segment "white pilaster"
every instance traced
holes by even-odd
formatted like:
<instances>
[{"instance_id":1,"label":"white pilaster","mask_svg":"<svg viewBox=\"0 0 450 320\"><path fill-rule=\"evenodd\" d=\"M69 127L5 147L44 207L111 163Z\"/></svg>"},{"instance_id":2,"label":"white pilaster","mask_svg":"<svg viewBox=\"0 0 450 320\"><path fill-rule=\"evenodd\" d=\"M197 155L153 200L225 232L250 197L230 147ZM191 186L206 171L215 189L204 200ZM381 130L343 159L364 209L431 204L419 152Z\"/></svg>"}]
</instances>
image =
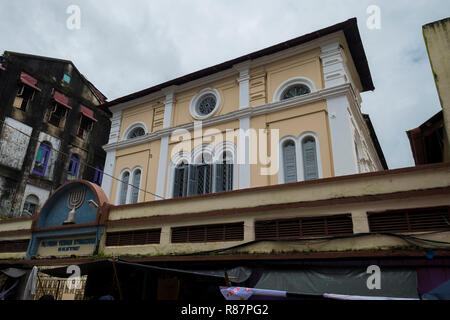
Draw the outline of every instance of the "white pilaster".
<instances>
[{"instance_id":1,"label":"white pilaster","mask_svg":"<svg viewBox=\"0 0 450 320\"><path fill-rule=\"evenodd\" d=\"M161 138L160 152L158 166L158 172L156 189L156 193L155 200L160 200L165 198L164 192L165 188L166 177L168 158L168 148L169 136L167 135ZM173 107L174 103L174 89L166 92L165 108L163 125L163 129L171 127L171 123Z\"/></svg>"},{"instance_id":2,"label":"white pilaster","mask_svg":"<svg viewBox=\"0 0 450 320\"><path fill-rule=\"evenodd\" d=\"M249 72L250 72L248 67L247 67L243 69L240 69L240 75L238 79L237 80L239 84L239 109L241 109L246 108L250 106L250 101L249 103L250 97L249 91L250 89L250 83L249 85L250 76Z\"/></svg>"},{"instance_id":3,"label":"white pilaster","mask_svg":"<svg viewBox=\"0 0 450 320\"><path fill-rule=\"evenodd\" d=\"M326 99L328 108L333 157L335 176L339 176L353 174L357 174L358 170L355 151L349 112L348 113L349 103L345 94L341 96L334 97Z\"/></svg>"},{"instance_id":4,"label":"white pilaster","mask_svg":"<svg viewBox=\"0 0 450 320\"><path fill-rule=\"evenodd\" d=\"M324 78L325 84L325 88L331 87L346 83L350 81L350 77L349 76L345 65L346 61L345 55L338 40L321 46L322 53L320 57L322 61Z\"/></svg>"},{"instance_id":5,"label":"white pilaster","mask_svg":"<svg viewBox=\"0 0 450 320\"><path fill-rule=\"evenodd\" d=\"M238 153L239 175L239 189L250 188L250 130L249 132L250 126L250 117L246 117L239 120L240 124L240 128L238 148Z\"/></svg>"},{"instance_id":6,"label":"white pilaster","mask_svg":"<svg viewBox=\"0 0 450 320\"><path fill-rule=\"evenodd\" d=\"M102 187L106 195L110 198L114 173L115 168L116 154L116 150L107 151L104 169L104 174L102 180ZM114 112L111 121L111 126L109 140L108 144L118 142L119 138L122 116L122 112L123 111L119 110Z\"/></svg>"},{"instance_id":7,"label":"white pilaster","mask_svg":"<svg viewBox=\"0 0 450 320\"><path fill-rule=\"evenodd\" d=\"M239 189L250 188L250 131L249 133L250 125L250 117L239 118L240 125L240 129L238 148L239 179ZM250 87L249 83L250 79L250 61L245 62L234 66L235 69L239 71L239 76L237 80L239 84L239 109L242 109L250 107L250 92L249 94Z\"/></svg>"}]
</instances>

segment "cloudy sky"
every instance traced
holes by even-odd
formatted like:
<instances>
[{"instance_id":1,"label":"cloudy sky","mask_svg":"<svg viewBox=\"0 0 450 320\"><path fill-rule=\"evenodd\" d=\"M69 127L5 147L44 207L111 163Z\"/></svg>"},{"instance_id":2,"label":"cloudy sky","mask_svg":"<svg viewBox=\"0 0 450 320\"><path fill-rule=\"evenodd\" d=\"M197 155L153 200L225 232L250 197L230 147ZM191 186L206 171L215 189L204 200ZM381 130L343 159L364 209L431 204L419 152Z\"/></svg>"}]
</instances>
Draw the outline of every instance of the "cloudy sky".
<instances>
[{"instance_id":1,"label":"cloudy sky","mask_svg":"<svg viewBox=\"0 0 450 320\"><path fill-rule=\"evenodd\" d=\"M360 31L376 91L363 93L362 111L370 115L390 169L414 165L405 131L416 127L440 110L439 102L422 35L422 25L448 17L450 13L450 1L446 0L340 0L317 0L313 1L295 0L166 0L162 1L138 0L127 1L79 0L22 0L0 1L0 52L8 50L71 60L85 76L99 88L110 100L237 57L346 20L353 17L357 18ZM69 5L77 5L82 13L80 29L69 30L66 23L70 15L66 12ZM370 15L366 9L371 5L377 5L381 11L381 29L368 29L366 22Z\"/></svg>"}]
</instances>

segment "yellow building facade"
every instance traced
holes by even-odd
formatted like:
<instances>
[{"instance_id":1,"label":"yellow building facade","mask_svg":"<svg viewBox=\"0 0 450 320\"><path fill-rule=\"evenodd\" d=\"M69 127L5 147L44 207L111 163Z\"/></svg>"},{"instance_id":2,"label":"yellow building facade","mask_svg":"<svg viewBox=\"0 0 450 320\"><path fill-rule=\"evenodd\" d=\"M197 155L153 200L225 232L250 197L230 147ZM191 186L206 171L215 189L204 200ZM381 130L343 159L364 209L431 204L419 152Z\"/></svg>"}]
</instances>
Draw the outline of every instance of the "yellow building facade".
<instances>
[{"instance_id":1,"label":"yellow building facade","mask_svg":"<svg viewBox=\"0 0 450 320\"><path fill-rule=\"evenodd\" d=\"M361 111L361 92L374 89L362 46L350 37L360 37L354 19L314 33L280 44L112 101L107 104L113 113L112 127L109 142L104 148L108 152L102 186L112 203L117 205L273 185L277 184L383 170L386 166L381 150ZM190 164L210 164L209 168L197 168L193 174ZM186 172L176 171L180 165L187 165ZM180 178L185 183L184 187L179 185ZM358 63L352 57L358 53ZM226 162L230 166L215 166ZM200 181L198 175L205 181Z\"/></svg>"}]
</instances>

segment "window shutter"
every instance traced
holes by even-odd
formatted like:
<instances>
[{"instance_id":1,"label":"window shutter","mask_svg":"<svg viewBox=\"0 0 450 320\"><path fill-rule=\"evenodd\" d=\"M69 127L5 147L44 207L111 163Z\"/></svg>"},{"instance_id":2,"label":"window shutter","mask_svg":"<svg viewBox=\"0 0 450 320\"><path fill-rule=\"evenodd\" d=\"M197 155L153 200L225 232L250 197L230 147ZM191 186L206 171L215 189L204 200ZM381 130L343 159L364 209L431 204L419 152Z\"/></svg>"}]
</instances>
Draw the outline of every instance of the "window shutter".
<instances>
[{"instance_id":1,"label":"window shutter","mask_svg":"<svg viewBox=\"0 0 450 320\"><path fill-rule=\"evenodd\" d=\"M183 172L183 168L178 167L176 168L175 169L174 185L173 192L173 198L183 197L182 196L182 190L180 190L182 186L182 180Z\"/></svg>"},{"instance_id":2,"label":"window shutter","mask_svg":"<svg viewBox=\"0 0 450 320\"><path fill-rule=\"evenodd\" d=\"M314 140L312 139L307 139L302 143L303 151L304 174L305 180L317 179L318 177L318 169L316 153L316 145Z\"/></svg>"},{"instance_id":3,"label":"window shutter","mask_svg":"<svg viewBox=\"0 0 450 320\"><path fill-rule=\"evenodd\" d=\"M216 173L215 182L216 188L216 192L220 192L225 191L224 186L224 169L225 165L223 164L217 164L215 165Z\"/></svg>"},{"instance_id":4,"label":"window shutter","mask_svg":"<svg viewBox=\"0 0 450 320\"><path fill-rule=\"evenodd\" d=\"M137 203L138 201L139 192L139 188L141 176L141 172L142 171L138 170L134 173L133 178L132 186L133 185L131 192L131 203Z\"/></svg>"},{"instance_id":5,"label":"window shutter","mask_svg":"<svg viewBox=\"0 0 450 320\"><path fill-rule=\"evenodd\" d=\"M295 146L296 145L292 142L287 142L283 147L284 169L284 173L285 183L296 182L297 180L296 156Z\"/></svg>"},{"instance_id":6,"label":"window shutter","mask_svg":"<svg viewBox=\"0 0 450 320\"><path fill-rule=\"evenodd\" d=\"M129 173L127 172L125 172L122 177L122 180L120 194L119 204L125 204L126 202L128 187L129 177Z\"/></svg>"},{"instance_id":7,"label":"window shutter","mask_svg":"<svg viewBox=\"0 0 450 320\"><path fill-rule=\"evenodd\" d=\"M226 187L225 191L228 191L233 189L233 164L225 164L226 172L225 178L226 180Z\"/></svg>"},{"instance_id":8,"label":"window shutter","mask_svg":"<svg viewBox=\"0 0 450 320\"><path fill-rule=\"evenodd\" d=\"M198 186L198 166L196 165L190 165L189 168L189 172L188 177L189 175L188 188L188 196L192 196L197 194Z\"/></svg>"}]
</instances>

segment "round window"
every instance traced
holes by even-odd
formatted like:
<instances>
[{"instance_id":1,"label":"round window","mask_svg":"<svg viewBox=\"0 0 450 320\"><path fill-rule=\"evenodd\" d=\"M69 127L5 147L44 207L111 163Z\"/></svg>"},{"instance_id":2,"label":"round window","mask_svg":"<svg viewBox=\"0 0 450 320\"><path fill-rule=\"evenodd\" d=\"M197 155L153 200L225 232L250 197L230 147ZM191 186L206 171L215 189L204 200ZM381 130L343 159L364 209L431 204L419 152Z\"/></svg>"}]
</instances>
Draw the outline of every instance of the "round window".
<instances>
[{"instance_id":1,"label":"round window","mask_svg":"<svg viewBox=\"0 0 450 320\"><path fill-rule=\"evenodd\" d=\"M221 104L221 98L219 93L216 89L208 88L200 91L197 95L192 98L190 105L190 112L193 118L199 120L203 120L208 118L214 115L218 110Z\"/></svg>"},{"instance_id":2,"label":"round window","mask_svg":"<svg viewBox=\"0 0 450 320\"><path fill-rule=\"evenodd\" d=\"M203 116L208 115L214 110L217 104L217 101L215 96L211 94L208 94L200 99L197 105L197 113Z\"/></svg>"}]
</instances>

